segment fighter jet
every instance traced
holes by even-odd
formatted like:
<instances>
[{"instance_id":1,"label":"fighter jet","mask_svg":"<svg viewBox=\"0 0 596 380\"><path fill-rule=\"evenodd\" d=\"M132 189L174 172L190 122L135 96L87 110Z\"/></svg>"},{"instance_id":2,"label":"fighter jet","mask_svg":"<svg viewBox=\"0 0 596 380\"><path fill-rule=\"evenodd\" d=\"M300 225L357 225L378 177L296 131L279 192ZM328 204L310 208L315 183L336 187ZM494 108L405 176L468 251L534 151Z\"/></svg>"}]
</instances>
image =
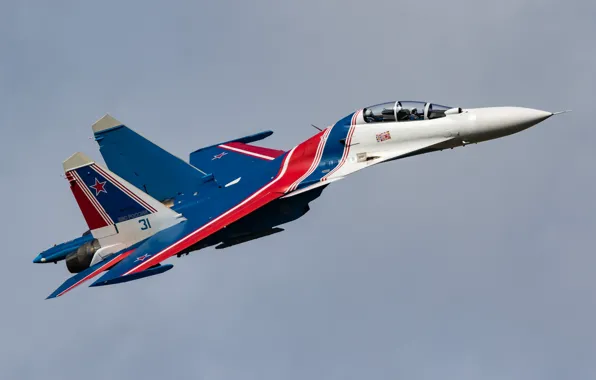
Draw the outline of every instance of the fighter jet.
<instances>
[{"instance_id":1,"label":"fighter jet","mask_svg":"<svg viewBox=\"0 0 596 380\"><path fill-rule=\"evenodd\" d=\"M309 203L318 197L328 185L367 167L416 155L473 144L517 133L543 121L558 113L520 107L462 108L415 101L395 101L358 109L289 150L271 149L251 144L274 133L267 131L205 147L191 153L189 162L183 161L149 141L108 114L92 125L92 129L107 168L81 153L74 154L63 163L66 178L89 229L83 236L48 249L34 259L35 264L65 260L67 269L74 274L47 298L59 297L85 282L101 274L90 286L95 287L126 282L165 272L174 266L163 262L173 256L180 256L210 246L220 249L284 231L279 226L301 217L309 211Z\"/></svg>"}]
</instances>

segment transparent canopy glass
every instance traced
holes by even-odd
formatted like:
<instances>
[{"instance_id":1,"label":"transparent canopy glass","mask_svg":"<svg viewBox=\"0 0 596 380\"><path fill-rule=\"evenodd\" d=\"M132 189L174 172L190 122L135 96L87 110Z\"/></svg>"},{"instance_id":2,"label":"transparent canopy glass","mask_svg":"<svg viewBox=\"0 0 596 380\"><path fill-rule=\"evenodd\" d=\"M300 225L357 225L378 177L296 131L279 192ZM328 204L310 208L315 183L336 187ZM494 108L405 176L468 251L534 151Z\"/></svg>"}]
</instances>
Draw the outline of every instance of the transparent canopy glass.
<instances>
[{"instance_id":1,"label":"transparent canopy glass","mask_svg":"<svg viewBox=\"0 0 596 380\"><path fill-rule=\"evenodd\" d=\"M418 120L426 120L439 118L445 116L445 111L453 107L450 107L426 102L416 101L395 101L375 105L368 107L363 110L363 118L366 123L398 122Z\"/></svg>"}]
</instances>

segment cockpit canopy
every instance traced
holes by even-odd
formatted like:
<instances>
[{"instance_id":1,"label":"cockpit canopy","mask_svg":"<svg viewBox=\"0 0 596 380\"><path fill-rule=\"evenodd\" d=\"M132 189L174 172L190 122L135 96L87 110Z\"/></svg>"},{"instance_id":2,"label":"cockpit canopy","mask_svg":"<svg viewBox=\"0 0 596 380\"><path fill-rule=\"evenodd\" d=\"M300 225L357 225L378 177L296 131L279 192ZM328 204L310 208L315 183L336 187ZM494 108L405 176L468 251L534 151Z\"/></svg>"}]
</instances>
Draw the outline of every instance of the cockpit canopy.
<instances>
[{"instance_id":1,"label":"cockpit canopy","mask_svg":"<svg viewBox=\"0 0 596 380\"><path fill-rule=\"evenodd\" d=\"M398 122L418 120L427 120L445 117L445 111L453 108L437 104L415 101L396 101L376 105L369 107L363 109L363 116L364 122L369 123L392 122Z\"/></svg>"}]
</instances>

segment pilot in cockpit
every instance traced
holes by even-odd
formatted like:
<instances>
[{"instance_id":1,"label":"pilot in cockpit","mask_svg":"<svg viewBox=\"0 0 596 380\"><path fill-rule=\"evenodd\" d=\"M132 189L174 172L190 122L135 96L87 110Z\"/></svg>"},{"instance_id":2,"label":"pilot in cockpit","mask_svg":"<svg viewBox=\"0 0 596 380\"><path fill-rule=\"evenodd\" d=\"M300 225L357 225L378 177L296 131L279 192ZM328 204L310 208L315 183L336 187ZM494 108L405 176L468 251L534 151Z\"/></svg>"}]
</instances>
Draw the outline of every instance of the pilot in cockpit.
<instances>
[{"instance_id":1,"label":"pilot in cockpit","mask_svg":"<svg viewBox=\"0 0 596 380\"><path fill-rule=\"evenodd\" d=\"M409 120L419 120L419 117L417 113L417 108L414 108L410 111Z\"/></svg>"},{"instance_id":2,"label":"pilot in cockpit","mask_svg":"<svg viewBox=\"0 0 596 380\"><path fill-rule=\"evenodd\" d=\"M403 121L410 120L410 110L401 108L397 113L397 121Z\"/></svg>"},{"instance_id":3,"label":"pilot in cockpit","mask_svg":"<svg viewBox=\"0 0 596 380\"><path fill-rule=\"evenodd\" d=\"M381 117L375 116L372 110L370 109L366 109L364 113L364 116L365 120L367 123L371 123L383 121L383 118Z\"/></svg>"}]
</instances>

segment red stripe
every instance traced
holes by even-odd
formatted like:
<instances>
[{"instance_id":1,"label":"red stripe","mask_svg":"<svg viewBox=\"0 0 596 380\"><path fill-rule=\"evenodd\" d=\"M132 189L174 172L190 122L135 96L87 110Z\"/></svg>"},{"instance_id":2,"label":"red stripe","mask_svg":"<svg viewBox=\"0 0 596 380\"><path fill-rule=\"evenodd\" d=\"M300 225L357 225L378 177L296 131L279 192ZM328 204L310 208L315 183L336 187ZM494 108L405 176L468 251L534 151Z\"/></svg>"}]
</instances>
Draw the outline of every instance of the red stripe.
<instances>
[{"instance_id":1,"label":"red stripe","mask_svg":"<svg viewBox=\"0 0 596 380\"><path fill-rule=\"evenodd\" d=\"M276 158L270 156L257 153L230 146L229 145L221 144L223 145L219 145L219 148L249 156L254 157L261 159L268 160L273 160Z\"/></svg>"},{"instance_id":2,"label":"red stripe","mask_svg":"<svg viewBox=\"0 0 596 380\"><path fill-rule=\"evenodd\" d=\"M284 194L295 180L301 177L310 167L315 157L319 133L291 150L284 159L278 175L270 182L237 205L175 243L159 252L142 263L126 272L123 276L139 272L160 262L214 233L225 226L239 219Z\"/></svg>"},{"instance_id":3,"label":"red stripe","mask_svg":"<svg viewBox=\"0 0 596 380\"><path fill-rule=\"evenodd\" d=\"M73 174L86 195L95 207L98 212L102 215L107 224L115 224L111 218L97 199L95 195L91 193L91 190L87 186L80 176L76 171L73 171Z\"/></svg>"},{"instance_id":4,"label":"red stripe","mask_svg":"<svg viewBox=\"0 0 596 380\"><path fill-rule=\"evenodd\" d=\"M71 184L71 190L83 215L86 222L90 230L92 230L104 227L108 225L100 213L96 210L94 206L91 202L86 196L83 192L79 185L75 182L76 183Z\"/></svg>"},{"instance_id":5,"label":"red stripe","mask_svg":"<svg viewBox=\"0 0 596 380\"><path fill-rule=\"evenodd\" d=\"M315 157L310 166L308 170L289 187L287 191L293 191L300 183L302 181L310 175L314 169L318 164L318 161L320 158L321 147L323 143L323 137L322 138L321 136L315 155ZM316 134L320 136L320 133ZM323 135L324 136L326 133L326 131Z\"/></svg>"},{"instance_id":6,"label":"red stripe","mask_svg":"<svg viewBox=\"0 0 596 380\"><path fill-rule=\"evenodd\" d=\"M289 187L288 191L292 191L298 187L303 180L304 180L314 172L318 166L321 160L324 150L326 144L326 140L332 128L327 128L324 132L320 138L320 140L315 157L311 166L307 172ZM318 135L321 133L317 134Z\"/></svg>"},{"instance_id":7,"label":"red stripe","mask_svg":"<svg viewBox=\"0 0 596 380\"><path fill-rule=\"evenodd\" d=\"M100 214L108 225L114 224L114 222L101 205L94 194L92 194L88 187L76 171L73 171L73 175L75 179L83 191L84 193L94 206L95 208Z\"/></svg>"},{"instance_id":8,"label":"red stripe","mask_svg":"<svg viewBox=\"0 0 596 380\"><path fill-rule=\"evenodd\" d=\"M101 212L97 208L94 203L85 192L84 187L75 177L73 180L69 181L71 186L71 190L88 225L90 230L101 228L110 225L109 221L105 219Z\"/></svg>"}]
</instances>

